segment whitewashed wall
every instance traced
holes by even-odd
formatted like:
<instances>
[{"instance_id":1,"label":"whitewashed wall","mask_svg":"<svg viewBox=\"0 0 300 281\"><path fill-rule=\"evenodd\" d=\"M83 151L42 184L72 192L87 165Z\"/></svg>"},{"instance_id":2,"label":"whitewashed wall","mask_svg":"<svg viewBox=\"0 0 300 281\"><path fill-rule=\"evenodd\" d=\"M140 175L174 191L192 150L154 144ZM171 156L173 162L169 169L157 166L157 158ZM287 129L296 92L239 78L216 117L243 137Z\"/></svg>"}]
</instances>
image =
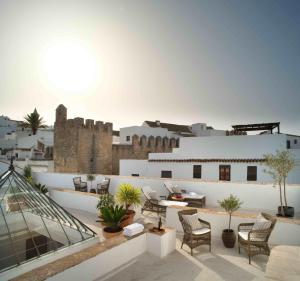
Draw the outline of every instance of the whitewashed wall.
<instances>
[{"instance_id":1,"label":"whitewashed wall","mask_svg":"<svg viewBox=\"0 0 300 281\"><path fill-rule=\"evenodd\" d=\"M240 183L224 182L207 182L195 180L172 180L173 183L179 187L187 190L205 194L208 206L217 206L217 201L222 199L232 194L238 196L243 202L243 209L270 210L276 210L279 203L279 190L271 184ZM168 194L167 190L163 187L164 179L156 178L129 177L117 176L109 176L111 180L109 191L114 194L121 183L130 183L137 187L150 186L157 191L159 195L166 195ZM46 173L34 173L34 178L43 184L47 184L48 188L55 187L68 188L74 190L74 188L72 180L75 174ZM296 212L300 212L300 185L288 185L287 190L289 205L294 206ZM102 175L98 175L96 181L99 182L105 177Z\"/></svg>"},{"instance_id":2,"label":"whitewashed wall","mask_svg":"<svg viewBox=\"0 0 300 281\"><path fill-rule=\"evenodd\" d=\"M146 160L120 160L120 176L130 176L133 174L139 174L139 176L148 177L161 177L161 171L165 170L172 171L172 178L177 179L193 179L193 165L202 165L202 180L209 181L219 181L219 165L231 165L231 182L240 182L247 183L247 166L257 166L257 183L272 183L273 181L270 175L265 172L266 166L256 163L221 163L223 162L215 163L196 163L154 162L149 162ZM300 164L298 159L298 164L295 168L289 175L287 181L290 184L300 184Z\"/></svg>"}]
</instances>

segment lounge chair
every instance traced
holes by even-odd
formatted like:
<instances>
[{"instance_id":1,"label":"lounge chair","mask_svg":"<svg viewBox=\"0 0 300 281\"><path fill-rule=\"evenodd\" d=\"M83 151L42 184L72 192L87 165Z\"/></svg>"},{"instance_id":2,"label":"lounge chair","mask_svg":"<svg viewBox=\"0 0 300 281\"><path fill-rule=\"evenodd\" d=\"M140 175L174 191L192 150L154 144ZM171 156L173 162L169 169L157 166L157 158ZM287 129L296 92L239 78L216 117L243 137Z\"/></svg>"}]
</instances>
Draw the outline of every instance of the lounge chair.
<instances>
[{"instance_id":1,"label":"lounge chair","mask_svg":"<svg viewBox=\"0 0 300 281\"><path fill-rule=\"evenodd\" d=\"M263 218L270 223L263 225L260 227L254 227L255 223L243 223L239 224L238 229L238 246L239 254L241 246L245 250L248 255L249 260L249 264L251 264L251 257L259 254L263 254L269 256L270 254L270 249L268 244L268 240L274 227L276 223L276 218L271 215L265 213L261 213L262 218Z\"/></svg>"},{"instance_id":2,"label":"lounge chair","mask_svg":"<svg viewBox=\"0 0 300 281\"><path fill-rule=\"evenodd\" d=\"M110 178L105 177L102 181L101 183L97 184L97 193L100 194L107 194L109 193L108 189L109 191Z\"/></svg>"},{"instance_id":3,"label":"lounge chair","mask_svg":"<svg viewBox=\"0 0 300 281\"><path fill-rule=\"evenodd\" d=\"M192 209L188 210L183 210L178 212L179 219L182 225L184 232L181 248L183 248L184 243L185 244L189 246L191 250L191 255L193 255L193 249L201 245L209 245L209 251L211 251L211 227L209 222L203 220L196 216L196 221L194 216L193 215L197 214L197 209ZM190 219L187 218L190 217L194 217Z\"/></svg>"},{"instance_id":4,"label":"lounge chair","mask_svg":"<svg viewBox=\"0 0 300 281\"><path fill-rule=\"evenodd\" d=\"M74 177L73 180L74 185L75 189L75 191L87 192L88 188L87 187L87 182L83 182L81 181L81 177Z\"/></svg>"},{"instance_id":5,"label":"lounge chair","mask_svg":"<svg viewBox=\"0 0 300 281\"><path fill-rule=\"evenodd\" d=\"M181 194L182 192L182 190L177 188L176 185L175 187L171 181L165 181L163 184L164 186L167 190L169 194L167 198L170 200L172 197L178 194Z\"/></svg>"},{"instance_id":6,"label":"lounge chair","mask_svg":"<svg viewBox=\"0 0 300 281\"><path fill-rule=\"evenodd\" d=\"M187 205L187 203L183 202L176 202L168 200L164 200L166 196L158 196L156 192L157 191L152 190L150 186L146 186L141 189L146 199L141 211L143 214L143 211L148 211L155 212L159 214L165 214L166 212L166 208L169 206L175 205L179 206L183 206L183 207Z\"/></svg>"},{"instance_id":7,"label":"lounge chair","mask_svg":"<svg viewBox=\"0 0 300 281\"><path fill-rule=\"evenodd\" d=\"M187 202L189 207L197 207L204 208L206 199L205 195L196 193L194 192L187 192L175 186L169 181L165 181L164 183L164 187L168 190L169 194L167 198L169 199L167 200L173 200L178 201Z\"/></svg>"}]
</instances>

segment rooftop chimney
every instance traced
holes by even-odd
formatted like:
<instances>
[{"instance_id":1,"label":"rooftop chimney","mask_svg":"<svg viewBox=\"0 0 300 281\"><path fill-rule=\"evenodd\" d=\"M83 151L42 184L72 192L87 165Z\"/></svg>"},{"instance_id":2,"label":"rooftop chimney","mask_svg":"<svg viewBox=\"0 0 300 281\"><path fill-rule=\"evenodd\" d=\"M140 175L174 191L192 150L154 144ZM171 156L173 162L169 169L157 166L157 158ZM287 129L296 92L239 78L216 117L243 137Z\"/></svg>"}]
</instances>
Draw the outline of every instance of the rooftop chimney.
<instances>
[{"instance_id":1,"label":"rooftop chimney","mask_svg":"<svg viewBox=\"0 0 300 281\"><path fill-rule=\"evenodd\" d=\"M157 120L155 122L158 127L160 127L160 122L161 121Z\"/></svg>"}]
</instances>

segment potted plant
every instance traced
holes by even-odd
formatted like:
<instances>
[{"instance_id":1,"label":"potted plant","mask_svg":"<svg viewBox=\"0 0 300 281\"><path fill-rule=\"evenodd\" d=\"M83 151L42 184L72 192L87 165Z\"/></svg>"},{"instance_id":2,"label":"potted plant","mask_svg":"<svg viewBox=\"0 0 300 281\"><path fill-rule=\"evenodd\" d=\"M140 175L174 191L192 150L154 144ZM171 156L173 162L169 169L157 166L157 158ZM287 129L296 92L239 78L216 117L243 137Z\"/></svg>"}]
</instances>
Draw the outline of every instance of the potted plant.
<instances>
[{"instance_id":1,"label":"potted plant","mask_svg":"<svg viewBox=\"0 0 300 281\"><path fill-rule=\"evenodd\" d=\"M105 224L102 217L101 209L104 207L109 207L114 206L115 202L114 200L114 196L110 194L103 194L99 195L99 200L96 207L98 209L99 213L98 217L101 219L99 220L104 226Z\"/></svg>"},{"instance_id":2,"label":"potted plant","mask_svg":"<svg viewBox=\"0 0 300 281\"><path fill-rule=\"evenodd\" d=\"M126 210L122 207L124 206L114 205L115 206L110 206L102 207L101 209L101 213L103 220L107 226L103 228L103 236L107 239L121 234L123 229L122 228L120 224L126 213Z\"/></svg>"},{"instance_id":3,"label":"potted plant","mask_svg":"<svg viewBox=\"0 0 300 281\"><path fill-rule=\"evenodd\" d=\"M47 194L48 192L48 190L45 185L43 185L40 183L35 183L34 186L35 188L44 194Z\"/></svg>"},{"instance_id":4,"label":"potted plant","mask_svg":"<svg viewBox=\"0 0 300 281\"><path fill-rule=\"evenodd\" d=\"M87 181L91 182L90 183L90 192L93 188L93 181L95 180L95 176L92 174L88 174L87 177ZM94 189L95 193L96 193L96 192Z\"/></svg>"},{"instance_id":5,"label":"potted plant","mask_svg":"<svg viewBox=\"0 0 300 281\"><path fill-rule=\"evenodd\" d=\"M242 204L242 202L236 197L231 194L228 198L223 199L222 201L218 201L219 205L229 214L229 224L228 229L224 229L222 234L222 238L224 246L228 248L233 248L235 244L236 238L236 237L235 233L233 229L231 229L231 219L232 213L239 209Z\"/></svg>"},{"instance_id":6,"label":"potted plant","mask_svg":"<svg viewBox=\"0 0 300 281\"><path fill-rule=\"evenodd\" d=\"M32 176L32 170L30 165L26 165L23 169L23 175L26 179L28 183L32 185L33 183L34 185L34 182Z\"/></svg>"},{"instance_id":7,"label":"potted plant","mask_svg":"<svg viewBox=\"0 0 300 281\"><path fill-rule=\"evenodd\" d=\"M263 170L267 173L270 174L274 181L274 184L278 184L279 188L280 198L280 205L278 208L278 216L294 217L294 207L288 206L286 192L286 179L290 171L293 170L296 164L295 160L287 149L282 151L277 151L275 155L269 154L264 155L265 164L270 170Z\"/></svg>"},{"instance_id":8,"label":"potted plant","mask_svg":"<svg viewBox=\"0 0 300 281\"><path fill-rule=\"evenodd\" d=\"M123 227L133 223L133 219L135 215L135 211L131 209L129 209L133 206L139 206L141 203L141 190L138 188L136 188L132 185L127 183L124 183L120 184L119 188L116 194L116 198L119 203L125 206L126 216L123 221L122 224Z\"/></svg>"}]
</instances>

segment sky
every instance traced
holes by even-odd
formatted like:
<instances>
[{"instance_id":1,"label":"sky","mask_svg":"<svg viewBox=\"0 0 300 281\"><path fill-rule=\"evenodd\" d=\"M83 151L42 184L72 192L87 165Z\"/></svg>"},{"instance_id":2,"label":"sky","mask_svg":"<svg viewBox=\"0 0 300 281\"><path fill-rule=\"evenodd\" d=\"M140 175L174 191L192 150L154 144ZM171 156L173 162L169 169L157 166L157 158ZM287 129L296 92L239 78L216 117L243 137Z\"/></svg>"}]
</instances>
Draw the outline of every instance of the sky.
<instances>
[{"instance_id":1,"label":"sky","mask_svg":"<svg viewBox=\"0 0 300 281\"><path fill-rule=\"evenodd\" d=\"M230 129L231 125L281 121L281 131L300 135L300 1L284 0L230 0L170 1L166 0L148 1L96 1L56 0L30 1L0 0L0 113L15 119L21 119L36 107L49 126L55 121L55 108L62 103L68 108L68 118L81 117L113 123L115 129L126 126L139 125L145 120L159 120L163 122L183 124L206 123L217 129Z\"/></svg>"}]
</instances>

